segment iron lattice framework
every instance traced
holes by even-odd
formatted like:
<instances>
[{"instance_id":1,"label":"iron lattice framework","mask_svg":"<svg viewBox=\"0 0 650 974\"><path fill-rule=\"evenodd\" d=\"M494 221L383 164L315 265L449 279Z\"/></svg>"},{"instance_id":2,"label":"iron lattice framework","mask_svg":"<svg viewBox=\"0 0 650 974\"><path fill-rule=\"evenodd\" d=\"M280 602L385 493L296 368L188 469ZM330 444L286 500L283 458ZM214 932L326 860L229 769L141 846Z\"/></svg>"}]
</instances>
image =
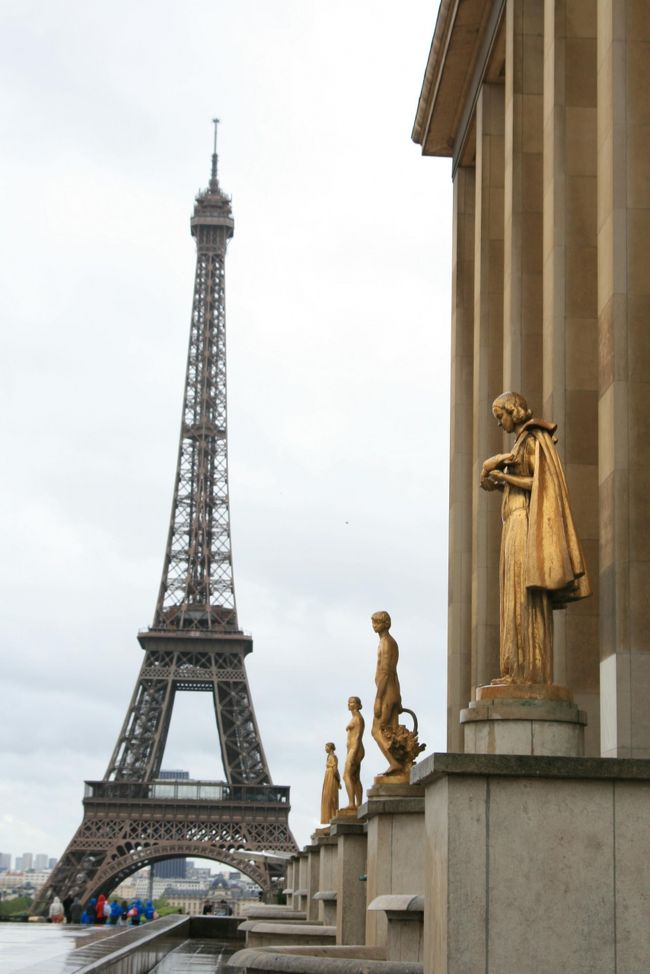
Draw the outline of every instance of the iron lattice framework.
<instances>
[{"instance_id":1,"label":"iron lattice framework","mask_svg":"<svg viewBox=\"0 0 650 974\"><path fill-rule=\"evenodd\" d=\"M148 864L168 858L191 856L214 859L240 869L267 889L284 870L266 856L242 859L240 853L293 853L298 849L288 825L289 789L272 784L257 725L245 668L245 656L252 651L252 638L239 630L233 579L228 482L225 303L225 253L234 228L230 201L217 182L216 123L210 187L197 196L190 227L198 248L179 450L172 508L160 588L152 627L138 636L145 655L130 705L103 781L86 783L83 820L33 909L42 913L51 895L77 894L83 901L101 892L106 894L129 875ZM225 782L165 781L158 779L177 691L212 693Z\"/></svg>"},{"instance_id":2,"label":"iron lattice framework","mask_svg":"<svg viewBox=\"0 0 650 974\"><path fill-rule=\"evenodd\" d=\"M225 258L227 243L234 231L230 200L220 191L217 175L217 156L214 152L209 190L197 197L191 228L197 244L197 262L176 480L162 577L153 628L189 631L238 631L238 626L232 568L228 483L225 303Z\"/></svg>"}]
</instances>

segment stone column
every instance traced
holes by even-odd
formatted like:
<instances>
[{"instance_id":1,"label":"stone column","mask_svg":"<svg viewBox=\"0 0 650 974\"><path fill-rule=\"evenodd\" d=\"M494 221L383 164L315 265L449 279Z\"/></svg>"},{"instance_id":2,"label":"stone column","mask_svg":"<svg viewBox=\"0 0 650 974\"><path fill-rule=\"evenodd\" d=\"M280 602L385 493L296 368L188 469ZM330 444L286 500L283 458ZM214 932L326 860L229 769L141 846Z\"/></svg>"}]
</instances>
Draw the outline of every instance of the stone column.
<instances>
[{"instance_id":1,"label":"stone column","mask_svg":"<svg viewBox=\"0 0 650 974\"><path fill-rule=\"evenodd\" d=\"M336 945L359 944L365 943L366 902L366 873L367 837L365 825L361 822L337 820L331 827L331 834L338 842L336 882L337 904L342 905L337 909L336 922Z\"/></svg>"},{"instance_id":2,"label":"stone column","mask_svg":"<svg viewBox=\"0 0 650 974\"><path fill-rule=\"evenodd\" d=\"M467 704L471 689L472 497L472 421L473 322L475 177L474 168L460 168L457 172L453 186L454 200L451 363L451 418L449 552L448 663L448 748L453 751L462 750L462 736L458 721L459 710Z\"/></svg>"},{"instance_id":3,"label":"stone column","mask_svg":"<svg viewBox=\"0 0 650 974\"><path fill-rule=\"evenodd\" d=\"M370 789L366 805L361 807L368 821L367 874L367 905L383 894L400 893L418 895L424 895L424 866L422 853L424 841L424 801L422 789L411 785L379 785ZM384 913L367 913L365 943L369 946L382 946L386 944L387 934L387 921Z\"/></svg>"},{"instance_id":4,"label":"stone column","mask_svg":"<svg viewBox=\"0 0 650 974\"><path fill-rule=\"evenodd\" d=\"M504 387L523 393L538 415L542 404L542 112L543 88L543 3L526 0L507 0L506 17L504 256Z\"/></svg>"},{"instance_id":5,"label":"stone column","mask_svg":"<svg viewBox=\"0 0 650 974\"><path fill-rule=\"evenodd\" d=\"M543 348L543 401L539 413L558 424L558 450L564 463L574 515L588 565L594 595L554 615L555 682L570 688L578 705L588 716L584 750L593 756L600 752L599 718L598 511L598 349L596 203L596 0L583 0L578 4L565 0L545 0L544 73Z\"/></svg>"},{"instance_id":6,"label":"stone column","mask_svg":"<svg viewBox=\"0 0 650 974\"><path fill-rule=\"evenodd\" d=\"M491 412L491 404L503 388L502 372L503 352L503 290L504 122L504 85L483 84L476 105L476 125L474 271L473 435L472 504L472 634L471 693L462 704L466 707L476 686L486 684L499 675L499 556L501 525L500 512L501 492L488 493L479 487L480 473L483 460L501 450L501 434Z\"/></svg>"},{"instance_id":7,"label":"stone column","mask_svg":"<svg viewBox=\"0 0 650 974\"><path fill-rule=\"evenodd\" d=\"M598 304L600 342L599 439L601 655L601 743L603 756L650 757L650 524L648 499L650 495L650 342L647 335L650 318L650 181L647 174L650 155L650 12L648 4L629 0L599 0L597 30L598 140Z\"/></svg>"}]
</instances>

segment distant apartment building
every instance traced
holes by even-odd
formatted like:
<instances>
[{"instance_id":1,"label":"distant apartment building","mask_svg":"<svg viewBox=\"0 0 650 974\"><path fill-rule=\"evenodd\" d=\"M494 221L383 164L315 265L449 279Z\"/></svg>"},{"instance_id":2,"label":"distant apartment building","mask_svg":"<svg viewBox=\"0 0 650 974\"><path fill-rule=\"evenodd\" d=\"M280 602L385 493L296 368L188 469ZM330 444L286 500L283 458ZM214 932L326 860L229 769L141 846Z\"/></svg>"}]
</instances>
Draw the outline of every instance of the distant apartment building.
<instances>
[{"instance_id":1,"label":"distant apartment building","mask_svg":"<svg viewBox=\"0 0 650 974\"><path fill-rule=\"evenodd\" d=\"M187 879L206 884L210 882L212 878L212 873L210 867L197 867L191 862L187 862Z\"/></svg>"},{"instance_id":2,"label":"distant apartment building","mask_svg":"<svg viewBox=\"0 0 650 974\"><path fill-rule=\"evenodd\" d=\"M0 871L9 871L11 868L12 855L9 853L4 853L0 852Z\"/></svg>"},{"instance_id":3,"label":"distant apartment building","mask_svg":"<svg viewBox=\"0 0 650 974\"><path fill-rule=\"evenodd\" d=\"M184 879L188 876L187 867L187 860L183 858L166 860L154 864L154 877L164 879Z\"/></svg>"},{"instance_id":4,"label":"distant apartment building","mask_svg":"<svg viewBox=\"0 0 650 974\"><path fill-rule=\"evenodd\" d=\"M168 904L174 907L180 912L188 914L201 914L203 909L204 904L208 898L208 891L207 887L199 888L195 890L190 890L173 886L169 886L164 890L163 897Z\"/></svg>"},{"instance_id":5,"label":"distant apartment building","mask_svg":"<svg viewBox=\"0 0 650 974\"><path fill-rule=\"evenodd\" d=\"M36 890L49 880L50 873L49 870L41 871L34 871L26 872L21 870L19 871L5 871L0 874L0 892L10 890L16 890L24 888L28 888L32 890Z\"/></svg>"},{"instance_id":6,"label":"distant apartment building","mask_svg":"<svg viewBox=\"0 0 650 974\"><path fill-rule=\"evenodd\" d=\"M47 854L36 854L34 858L33 868L37 870L45 870L49 868L49 860Z\"/></svg>"}]
</instances>

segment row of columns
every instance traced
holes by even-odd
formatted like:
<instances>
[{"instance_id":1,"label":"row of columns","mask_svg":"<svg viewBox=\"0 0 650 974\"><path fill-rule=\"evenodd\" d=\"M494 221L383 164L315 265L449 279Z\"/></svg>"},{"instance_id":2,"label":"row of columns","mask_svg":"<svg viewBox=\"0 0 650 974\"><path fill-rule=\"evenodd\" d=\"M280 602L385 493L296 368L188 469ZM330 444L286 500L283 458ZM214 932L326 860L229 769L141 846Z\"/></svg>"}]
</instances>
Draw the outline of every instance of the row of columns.
<instances>
[{"instance_id":1,"label":"row of columns","mask_svg":"<svg viewBox=\"0 0 650 974\"><path fill-rule=\"evenodd\" d=\"M650 106L646 98L650 69L650 4L633 0L507 0L505 9L506 55L503 83L482 83L475 102L475 164L458 166L454 180L449 627L449 750L463 750L457 712L471 699L475 687L498 675L498 574L501 497L478 489L482 459L507 448L489 407L504 388L523 392L537 415L555 421L577 523L595 595L555 615L555 680L572 688L577 704L588 713L587 754L650 757L650 716L642 705L650 684L650 599L650 527L647 516L650 460L650 344L645 333L650 313L650 244Z\"/></svg>"}]
</instances>

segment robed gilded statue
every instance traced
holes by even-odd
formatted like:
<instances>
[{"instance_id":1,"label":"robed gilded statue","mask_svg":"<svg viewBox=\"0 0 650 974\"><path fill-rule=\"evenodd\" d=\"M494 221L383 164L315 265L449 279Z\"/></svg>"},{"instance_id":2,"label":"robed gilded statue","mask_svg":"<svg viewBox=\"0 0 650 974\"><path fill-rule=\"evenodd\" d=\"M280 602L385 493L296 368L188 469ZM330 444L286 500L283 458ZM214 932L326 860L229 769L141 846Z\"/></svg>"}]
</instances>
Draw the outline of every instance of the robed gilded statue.
<instances>
[{"instance_id":1,"label":"robed gilded statue","mask_svg":"<svg viewBox=\"0 0 650 974\"><path fill-rule=\"evenodd\" d=\"M492 684L549 685L553 684L553 611L591 594L585 561L572 516L565 476L555 444L556 424L534 417L524 397L517 392L504 392L493 402L492 411L499 426L508 434L515 434L512 452L489 457L483 464L479 485L486 491L502 490L502 533L500 559L500 677Z\"/></svg>"},{"instance_id":2,"label":"robed gilded statue","mask_svg":"<svg viewBox=\"0 0 650 974\"><path fill-rule=\"evenodd\" d=\"M338 759L335 753L335 744L331 742L326 742L325 749L327 756L321 799L321 823L329 823L335 816L338 810L339 800L339 791L341 787L340 775L338 768Z\"/></svg>"}]
</instances>

